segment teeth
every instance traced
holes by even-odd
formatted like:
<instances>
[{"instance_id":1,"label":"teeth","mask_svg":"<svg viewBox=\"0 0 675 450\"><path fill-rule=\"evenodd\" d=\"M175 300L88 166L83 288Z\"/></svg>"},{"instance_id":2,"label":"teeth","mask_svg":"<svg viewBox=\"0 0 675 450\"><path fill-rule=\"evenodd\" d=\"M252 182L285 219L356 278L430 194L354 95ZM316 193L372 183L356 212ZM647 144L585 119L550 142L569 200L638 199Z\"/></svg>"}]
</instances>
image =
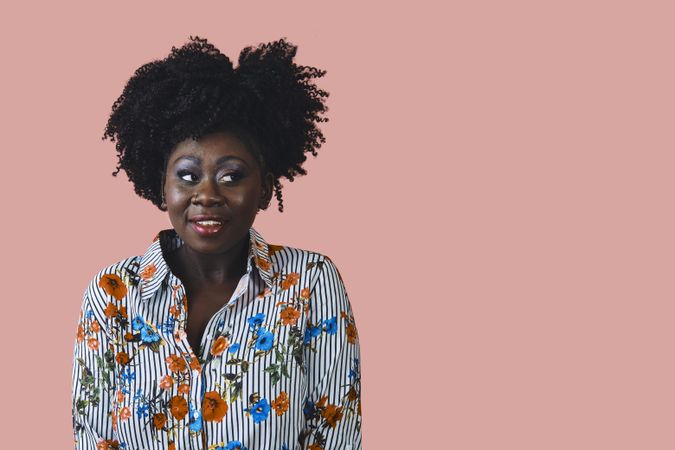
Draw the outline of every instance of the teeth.
<instances>
[{"instance_id":1,"label":"teeth","mask_svg":"<svg viewBox=\"0 0 675 450\"><path fill-rule=\"evenodd\" d=\"M198 225L211 226L221 225L221 222L219 221L210 220L207 220L203 221L197 221Z\"/></svg>"}]
</instances>

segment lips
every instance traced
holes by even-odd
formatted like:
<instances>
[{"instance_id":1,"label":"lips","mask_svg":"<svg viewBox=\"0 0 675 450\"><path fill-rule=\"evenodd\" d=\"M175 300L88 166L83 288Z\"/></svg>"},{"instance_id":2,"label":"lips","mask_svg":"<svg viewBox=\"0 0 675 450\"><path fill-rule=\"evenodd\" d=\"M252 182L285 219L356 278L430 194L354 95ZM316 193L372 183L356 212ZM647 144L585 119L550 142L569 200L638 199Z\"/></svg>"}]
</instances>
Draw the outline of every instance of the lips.
<instances>
[{"instance_id":1,"label":"lips","mask_svg":"<svg viewBox=\"0 0 675 450\"><path fill-rule=\"evenodd\" d=\"M215 235L222 230L227 221L226 219L220 216L206 215L197 215L189 219L190 224L194 231L198 234L206 237Z\"/></svg>"}]
</instances>

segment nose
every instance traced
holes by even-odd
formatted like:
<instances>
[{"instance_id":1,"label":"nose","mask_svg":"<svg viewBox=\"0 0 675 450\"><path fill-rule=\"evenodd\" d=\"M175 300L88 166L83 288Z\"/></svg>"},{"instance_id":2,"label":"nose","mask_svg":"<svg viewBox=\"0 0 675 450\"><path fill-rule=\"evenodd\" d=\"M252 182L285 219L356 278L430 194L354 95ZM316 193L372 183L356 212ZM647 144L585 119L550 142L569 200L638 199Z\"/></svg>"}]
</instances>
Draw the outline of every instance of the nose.
<instances>
[{"instance_id":1,"label":"nose","mask_svg":"<svg viewBox=\"0 0 675 450\"><path fill-rule=\"evenodd\" d=\"M198 204L204 206L218 206L222 204L224 200L218 189L217 183L213 180L205 178L196 187L192 201L193 204Z\"/></svg>"}]
</instances>

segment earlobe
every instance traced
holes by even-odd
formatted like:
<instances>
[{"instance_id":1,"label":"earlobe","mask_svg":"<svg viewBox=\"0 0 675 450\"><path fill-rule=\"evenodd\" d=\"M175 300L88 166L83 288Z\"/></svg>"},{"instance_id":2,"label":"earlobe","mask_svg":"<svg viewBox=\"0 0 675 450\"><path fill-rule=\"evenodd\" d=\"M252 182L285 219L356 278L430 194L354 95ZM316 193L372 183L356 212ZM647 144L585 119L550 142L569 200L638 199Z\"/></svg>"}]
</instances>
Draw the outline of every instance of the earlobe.
<instances>
[{"instance_id":1,"label":"earlobe","mask_svg":"<svg viewBox=\"0 0 675 450\"><path fill-rule=\"evenodd\" d=\"M161 192L161 199L160 210L165 211L167 211L167 205L165 199L164 189L162 189Z\"/></svg>"},{"instance_id":2,"label":"earlobe","mask_svg":"<svg viewBox=\"0 0 675 450\"><path fill-rule=\"evenodd\" d=\"M259 204L259 210L266 210L268 207L271 199L270 192L266 190L263 190L263 193L260 199Z\"/></svg>"}]
</instances>

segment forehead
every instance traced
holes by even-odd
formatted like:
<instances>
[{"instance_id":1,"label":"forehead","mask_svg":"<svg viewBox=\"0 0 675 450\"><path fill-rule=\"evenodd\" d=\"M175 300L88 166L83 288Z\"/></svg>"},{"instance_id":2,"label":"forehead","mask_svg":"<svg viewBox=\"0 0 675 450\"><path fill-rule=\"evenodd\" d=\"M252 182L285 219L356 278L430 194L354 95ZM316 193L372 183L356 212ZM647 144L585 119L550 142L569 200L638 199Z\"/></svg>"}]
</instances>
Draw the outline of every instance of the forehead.
<instances>
[{"instance_id":1,"label":"forehead","mask_svg":"<svg viewBox=\"0 0 675 450\"><path fill-rule=\"evenodd\" d=\"M172 164L184 156L190 156L198 158L203 164L212 163L223 157L229 156L238 158L249 164L256 165L256 158L244 142L235 134L231 132L221 131L203 136L197 140L191 139L187 139L177 144L172 151L168 159L168 164Z\"/></svg>"}]
</instances>

